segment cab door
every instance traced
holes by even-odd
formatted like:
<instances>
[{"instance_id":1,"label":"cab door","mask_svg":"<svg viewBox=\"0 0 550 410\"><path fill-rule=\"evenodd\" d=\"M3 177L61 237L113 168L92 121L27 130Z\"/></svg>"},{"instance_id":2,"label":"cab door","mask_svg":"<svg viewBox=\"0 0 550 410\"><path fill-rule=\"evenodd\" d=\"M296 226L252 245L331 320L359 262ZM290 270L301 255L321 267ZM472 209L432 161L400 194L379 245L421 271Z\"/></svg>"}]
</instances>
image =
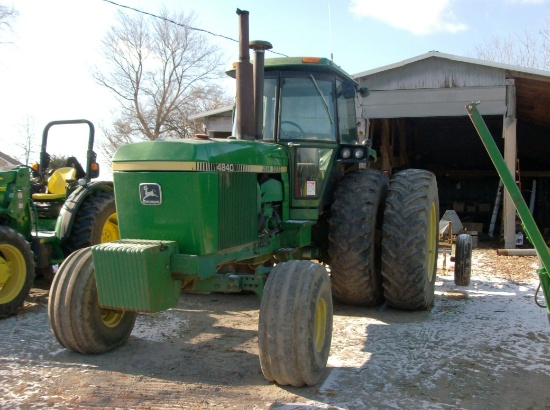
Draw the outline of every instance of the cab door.
<instances>
[{"instance_id":1,"label":"cab door","mask_svg":"<svg viewBox=\"0 0 550 410\"><path fill-rule=\"evenodd\" d=\"M307 219L316 220L320 214L318 210L324 190L325 184L337 147L336 137L337 125L337 119L335 105L335 94L334 77L329 75L316 73L285 73L281 78L281 90L278 131L279 143L287 146L290 154L291 178L290 218L295 219Z\"/></svg>"}]
</instances>

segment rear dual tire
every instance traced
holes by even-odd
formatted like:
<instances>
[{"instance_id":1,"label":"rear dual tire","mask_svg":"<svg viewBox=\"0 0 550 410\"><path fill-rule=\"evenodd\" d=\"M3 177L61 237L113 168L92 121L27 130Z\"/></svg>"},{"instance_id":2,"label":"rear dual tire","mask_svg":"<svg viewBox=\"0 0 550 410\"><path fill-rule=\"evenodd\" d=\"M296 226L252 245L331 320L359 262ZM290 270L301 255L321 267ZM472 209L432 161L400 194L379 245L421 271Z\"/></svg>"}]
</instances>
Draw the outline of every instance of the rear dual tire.
<instances>
[{"instance_id":1,"label":"rear dual tire","mask_svg":"<svg viewBox=\"0 0 550 410\"><path fill-rule=\"evenodd\" d=\"M387 197L384 218L382 246L382 273L384 293L387 304L393 307L404 310L418 310L431 308L434 301L435 282L437 269L439 207L436 178L433 173L424 170L407 169L393 175Z\"/></svg>"},{"instance_id":2,"label":"rear dual tire","mask_svg":"<svg viewBox=\"0 0 550 410\"><path fill-rule=\"evenodd\" d=\"M368 169L355 171L344 176L336 191L330 219L329 248L332 288L334 297L342 302L355 305L374 306L386 301L390 306L405 310L429 309L433 305L437 265L439 205L436 179L433 173L424 170L408 169L394 174L388 187L387 177L379 171Z\"/></svg>"},{"instance_id":3,"label":"rear dual tire","mask_svg":"<svg viewBox=\"0 0 550 410\"><path fill-rule=\"evenodd\" d=\"M365 306L373 306L381 304L384 300L381 273L381 255L382 222L384 203L388 189L388 178L380 171L368 169L354 171L345 175L335 191L329 224L329 249L332 289L335 298L347 304Z\"/></svg>"}]
</instances>

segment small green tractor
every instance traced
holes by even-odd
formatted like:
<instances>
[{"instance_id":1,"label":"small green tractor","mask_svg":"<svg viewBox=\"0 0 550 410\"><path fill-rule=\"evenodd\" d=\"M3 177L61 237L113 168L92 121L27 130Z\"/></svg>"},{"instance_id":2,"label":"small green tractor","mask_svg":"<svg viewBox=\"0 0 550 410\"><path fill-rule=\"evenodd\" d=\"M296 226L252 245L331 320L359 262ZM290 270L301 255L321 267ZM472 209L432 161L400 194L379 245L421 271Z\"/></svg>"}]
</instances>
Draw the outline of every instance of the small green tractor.
<instances>
[{"instance_id":1,"label":"small green tractor","mask_svg":"<svg viewBox=\"0 0 550 410\"><path fill-rule=\"evenodd\" d=\"M27 166L18 166L12 169L0 172L0 318L14 314L23 304L30 290L36 274L48 276L53 275L53 267L61 263L63 259L75 250L95 244L119 238L112 182L90 181L99 175L99 169L93 149L94 127L92 123L86 120L51 121L44 129L42 140L39 166L37 170ZM46 152L50 127L63 124L87 124L89 128L86 169L83 168L75 157L68 157L66 166L56 169L49 176L47 171L50 161L50 155Z\"/></svg>"},{"instance_id":2,"label":"small green tractor","mask_svg":"<svg viewBox=\"0 0 550 410\"><path fill-rule=\"evenodd\" d=\"M234 72L237 82L236 128L234 137L216 140L202 134L193 139L136 143L120 147L113 158L115 195L121 240L81 249L66 258L52 284L49 306L50 325L58 341L67 349L86 354L106 352L124 343L132 332L137 312L154 312L175 307L181 292L256 292L261 298L258 336L260 363L265 378L280 385L315 385L324 373L332 340L333 296L344 303L371 306L386 302L391 306L407 310L427 309L433 305L438 245L438 195L435 175L424 170L408 169L393 175L390 182L384 173L367 167L375 155L368 143L360 143L355 106L359 91L356 82L330 60L319 58L263 58L269 42L248 42L248 12L237 11L240 16L240 57ZM254 66L249 61L249 48L255 49Z\"/></svg>"}]
</instances>

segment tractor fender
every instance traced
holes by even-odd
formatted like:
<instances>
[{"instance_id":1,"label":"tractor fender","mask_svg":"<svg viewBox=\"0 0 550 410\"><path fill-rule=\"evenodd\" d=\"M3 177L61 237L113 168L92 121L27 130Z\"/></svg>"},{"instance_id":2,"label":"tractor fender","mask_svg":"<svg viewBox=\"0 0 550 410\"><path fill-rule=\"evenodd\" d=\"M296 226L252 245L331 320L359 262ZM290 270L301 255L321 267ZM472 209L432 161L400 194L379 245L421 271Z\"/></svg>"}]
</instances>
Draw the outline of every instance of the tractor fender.
<instances>
[{"instance_id":1,"label":"tractor fender","mask_svg":"<svg viewBox=\"0 0 550 410\"><path fill-rule=\"evenodd\" d=\"M61 210L56 223L56 236L60 239L60 243L63 244L71 232L74 220L80 207L87 197L98 191L106 191L111 192L115 189L112 181L95 181L87 183L85 186L80 186L74 191L70 195L65 202Z\"/></svg>"}]
</instances>

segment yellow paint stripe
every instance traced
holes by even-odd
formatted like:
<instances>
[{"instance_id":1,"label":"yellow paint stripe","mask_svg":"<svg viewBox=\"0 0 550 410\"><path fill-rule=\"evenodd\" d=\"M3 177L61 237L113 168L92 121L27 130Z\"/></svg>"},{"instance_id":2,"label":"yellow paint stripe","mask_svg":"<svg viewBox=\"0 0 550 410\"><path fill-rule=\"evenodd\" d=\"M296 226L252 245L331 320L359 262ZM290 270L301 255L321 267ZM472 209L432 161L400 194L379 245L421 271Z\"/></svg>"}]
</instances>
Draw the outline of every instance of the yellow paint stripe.
<instances>
[{"instance_id":1,"label":"yellow paint stripe","mask_svg":"<svg viewBox=\"0 0 550 410\"><path fill-rule=\"evenodd\" d=\"M217 172L231 172L270 173L280 173L287 172L287 166L255 165L248 165L220 163L192 162L170 161L138 161L136 162L113 162L112 167L113 171L194 171Z\"/></svg>"}]
</instances>

